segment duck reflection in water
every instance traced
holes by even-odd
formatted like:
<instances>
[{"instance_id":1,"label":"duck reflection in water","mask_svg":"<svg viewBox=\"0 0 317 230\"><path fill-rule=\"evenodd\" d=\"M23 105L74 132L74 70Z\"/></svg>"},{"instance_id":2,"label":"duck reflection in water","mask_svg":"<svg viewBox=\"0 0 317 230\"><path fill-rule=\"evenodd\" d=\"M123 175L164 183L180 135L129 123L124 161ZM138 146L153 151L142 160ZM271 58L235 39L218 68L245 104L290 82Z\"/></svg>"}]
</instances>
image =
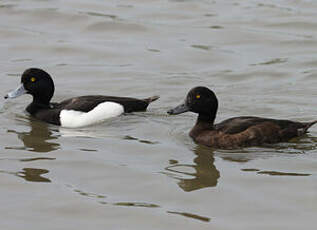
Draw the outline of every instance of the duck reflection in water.
<instances>
[{"instance_id":1,"label":"duck reflection in water","mask_svg":"<svg viewBox=\"0 0 317 230\"><path fill-rule=\"evenodd\" d=\"M51 140L57 139L57 136L54 136L52 131L50 130L49 129L49 125L43 122L32 120L30 120L31 131L29 132L18 132L14 130L10 130L6 131L9 133L13 133L17 134L19 139L23 142L24 146L25 147L6 147L6 149L17 149L26 150L34 152L43 153L49 152L60 149L60 144L51 142L47 142Z\"/></svg>"},{"instance_id":2,"label":"duck reflection in water","mask_svg":"<svg viewBox=\"0 0 317 230\"><path fill-rule=\"evenodd\" d=\"M195 164L183 164L175 163L171 161L171 165L165 168L166 171L169 171L166 174L171 177L179 180L178 184L184 191L188 192L208 187L213 187L217 185L218 178L220 177L220 173L216 168L214 164L215 159L214 158L213 153L211 149L203 146L195 146L194 153L198 156L193 160ZM177 176L177 174L193 177L189 179L183 178L181 176ZM187 172L186 168L194 169L196 171L192 173Z\"/></svg>"},{"instance_id":3,"label":"duck reflection in water","mask_svg":"<svg viewBox=\"0 0 317 230\"><path fill-rule=\"evenodd\" d=\"M35 182L51 182L51 180L40 175L45 174L49 172L48 170L44 169L28 168L24 168L23 171L17 173L17 177L18 176L26 180L26 181Z\"/></svg>"},{"instance_id":4,"label":"duck reflection in water","mask_svg":"<svg viewBox=\"0 0 317 230\"><path fill-rule=\"evenodd\" d=\"M33 182L41 182L50 183L51 181L51 180L47 178L42 176L42 174L47 174L49 171L45 169L29 168L23 168L22 171L15 172L11 172L2 170L0 170L0 173L10 174L25 179L26 181Z\"/></svg>"}]
</instances>

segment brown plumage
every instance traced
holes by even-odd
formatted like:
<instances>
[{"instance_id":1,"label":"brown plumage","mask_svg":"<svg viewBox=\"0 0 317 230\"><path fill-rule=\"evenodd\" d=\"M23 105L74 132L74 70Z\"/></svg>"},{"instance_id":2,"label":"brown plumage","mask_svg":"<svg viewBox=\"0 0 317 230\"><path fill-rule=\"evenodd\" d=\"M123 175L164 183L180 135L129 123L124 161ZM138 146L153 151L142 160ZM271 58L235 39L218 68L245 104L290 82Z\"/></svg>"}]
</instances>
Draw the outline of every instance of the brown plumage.
<instances>
[{"instance_id":1,"label":"brown plumage","mask_svg":"<svg viewBox=\"0 0 317 230\"><path fill-rule=\"evenodd\" d=\"M317 122L317 121L309 122L305 123L287 120L281 120L248 116L236 117L225 120L218 124L214 124L215 119L218 107L218 101L213 91L212 91L205 87L194 87L188 94L186 98L185 103L168 111L169 115L178 114L189 111L194 112L199 114L195 125L192 129L189 134L197 143L216 148L229 149L251 146L257 146L265 144L270 144L289 141L290 139L301 136L307 132L309 128Z\"/></svg>"}]
</instances>

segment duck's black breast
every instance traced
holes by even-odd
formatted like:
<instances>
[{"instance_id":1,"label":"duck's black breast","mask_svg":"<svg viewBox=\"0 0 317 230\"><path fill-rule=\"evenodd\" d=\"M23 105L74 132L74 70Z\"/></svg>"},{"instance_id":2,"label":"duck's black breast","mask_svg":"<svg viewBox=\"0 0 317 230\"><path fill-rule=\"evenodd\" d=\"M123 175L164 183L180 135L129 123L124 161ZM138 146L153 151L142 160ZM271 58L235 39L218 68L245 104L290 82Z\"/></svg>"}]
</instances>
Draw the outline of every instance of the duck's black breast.
<instances>
[{"instance_id":1,"label":"duck's black breast","mask_svg":"<svg viewBox=\"0 0 317 230\"><path fill-rule=\"evenodd\" d=\"M123 106L124 110L126 113L130 112L145 111L149 103L146 99L144 100L134 98L124 97L103 96L99 95L92 95L90 96L83 96L71 98L63 101L55 106L55 108L69 110L73 110L85 112L88 112L95 108L98 104L105 102L112 102L117 103Z\"/></svg>"},{"instance_id":2,"label":"duck's black breast","mask_svg":"<svg viewBox=\"0 0 317 230\"><path fill-rule=\"evenodd\" d=\"M38 119L52 124L58 125L62 124L60 122L60 113L62 109L58 108L55 107L56 103L52 103L51 105L43 105L32 102L26 109L31 115Z\"/></svg>"}]
</instances>

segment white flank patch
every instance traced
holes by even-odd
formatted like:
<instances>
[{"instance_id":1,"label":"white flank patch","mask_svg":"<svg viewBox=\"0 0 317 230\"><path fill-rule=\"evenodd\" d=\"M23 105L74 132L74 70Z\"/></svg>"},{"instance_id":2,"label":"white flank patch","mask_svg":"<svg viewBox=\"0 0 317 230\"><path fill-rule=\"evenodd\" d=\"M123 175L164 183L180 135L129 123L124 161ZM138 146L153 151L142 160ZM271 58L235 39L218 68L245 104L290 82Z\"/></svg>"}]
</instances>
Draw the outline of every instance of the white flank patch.
<instances>
[{"instance_id":1,"label":"white flank patch","mask_svg":"<svg viewBox=\"0 0 317 230\"><path fill-rule=\"evenodd\" d=\"M122 105L117 103L111 102L105 102L98 105L92 110L88 112L83 112L72 110L62 110L60 114L60 118L61 126L64 127L71 128L75 128L87 126L102 122L103 121L110 118L116 117L120 115L124 112L124 109Z\"/></svg>"}]
</instances>

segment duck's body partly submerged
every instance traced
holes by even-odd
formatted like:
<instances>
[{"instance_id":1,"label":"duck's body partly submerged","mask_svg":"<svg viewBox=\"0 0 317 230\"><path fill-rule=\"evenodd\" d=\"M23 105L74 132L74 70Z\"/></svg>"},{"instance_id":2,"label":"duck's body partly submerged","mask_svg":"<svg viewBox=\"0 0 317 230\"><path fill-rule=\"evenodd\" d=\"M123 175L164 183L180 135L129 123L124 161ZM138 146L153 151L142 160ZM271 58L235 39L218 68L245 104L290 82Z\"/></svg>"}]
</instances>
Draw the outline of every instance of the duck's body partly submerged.
<instances>
[{"instance_id":1,"label":"duck's body partly submerged","mask_svg":"<svg viewBox=\"0 0 317 230\"><path fill-rule=\"evenodd\" d=\"M218 101L214 93L206 87L196 87L188 93L185 103L175 108L168 111L169 114L177 114L189 111L195 112L199 114L196 124L192 129L189 134L197 143L216 148L229 149L251 146L257 146L265 144L270 144L288 141L293 138L303 136L313 124L317 123L317 121L304 123L287 120L280 120L267 118L248 116L236 117L225 120L218 124L214 124L215 119L218 106Z\"/></svg>"},{"instance_id":2,"label":"duck's body partly submerged","mask_svg":"<svg viewBox=\"0 0 317 230\"><path fill-rule=\"evenodd\" d=\"M31 115L40 120L53 124L73 128L86 126L101 122L107 119L121 115L123 113L145 111L150 103L158 99L159 97L155 96L144 99L140 99L125 97L120 97L96 95L83 96L71 98L58 103L51 103L50 101L54 92L54 83L48 73L40 69L31 68L25 71L22 76L21 81L22 85L16 90L5 96L5 98L13 98L25 94L30 94L34 97L32 103L28 105L26 109Z\"/></svg>"},{"instance_id":3,"label":"duck's body partly submerged","mask_svg":"<svg viewBox=\"0 0 317 230\"><path fill-rule=\"evenodd\" d=\"M201 122L197 122L190 132L190 136L198 143L215 148L230 149L248 146L259 146L265 144L271 144L288 141L293 138L301 136L307 132L308 128L317 122L317 121L306 123L296 122L288 120L279 120L257 117L244 116L246 117L236 117L225 120L220 123L211 126L210 123Z\"/></svg>"}]
</instances>

